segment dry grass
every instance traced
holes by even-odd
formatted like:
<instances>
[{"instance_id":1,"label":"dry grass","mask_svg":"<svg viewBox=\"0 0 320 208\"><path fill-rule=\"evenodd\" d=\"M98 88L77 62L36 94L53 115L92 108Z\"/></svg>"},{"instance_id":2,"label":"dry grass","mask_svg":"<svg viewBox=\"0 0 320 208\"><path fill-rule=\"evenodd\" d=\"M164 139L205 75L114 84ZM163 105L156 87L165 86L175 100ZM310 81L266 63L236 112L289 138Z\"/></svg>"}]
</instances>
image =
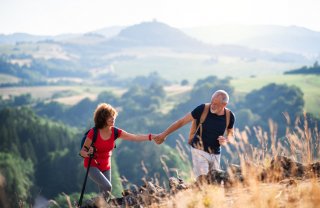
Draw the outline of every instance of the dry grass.
<instances>
[{"instance_id":1,"label":"dry grass","mask_svg":"<svg viewBox=\"0 0 320 208\"><path fill-rule=\"evenodd\" d=\"M320 178L314 173L304 175L301 177L285 177L283 173L277 170L269 171L267 180L261 181L261 173L270 167L271 161L275 156L284 155L296 162L301 162L306 167L320 159L320 153L319 149L320 141L319 133L316 126L312 131L308 126L307 120L299 121L297 119L296 124L303 124L293 130L288 129L285 142L281 142L276 136L277 125L270 121L270 132L265 132L261 128L255 127L241 132L237 132L236 139L231 145L226 147L226 151L233 157L237 158L240 162L241 170L244 177L244 182L236 182L232 186L216 185L205 185L200 188L195 188L180 192L170 199L165 207L183 208L234 207L232 208L245 207L264 207L268 208L273 207L320 207ZM259 141L259 147L254 147L250 144L250 140L254 135ZM181 145L179 145L179 151L181 151Z\"/></svg>"},{"instance_id":2,"label":"dry grass","mask_svg":"<svg viewBox=\"0 0 320 208\"><path fill-rule=\"evenodd\" d=\"M310 208L320 207L320 163L317 170L310 171L311 164L316 164L320 157L320 139L317 127L311 130L308 125L306 119L301 121L296 120L295 123L298 124L294 129L288 129L285 140L277 138L277 125L271 121L269 122L270 128L270 132L266 132L262 129L258 127L248 128L242 132L236 131L236 139L229 144L224 150L237 160L238 160L243 180L239 181L233 169L228 168L228 172L232 183L208 184L197 186L192 182L189 183L189 188L185 190L181 190L173 193L168 191L165 197L145 195L144 202L141 206L143 207L184 208L212 208L216 207L223 208L240 208L245 207L254 208L258 207L265 208L289 208L293 207ZM295 171L299 171L295 167L290 170L289 176L285 174L285 170L272 167L272 162L275 156L282 156L284 155L296 164L303 164L305 173L297 177ZM186 152L189 149L184 138L178 141L177 150L183 160L189 159ZM163 167L169 178L169 168L163 159L161 162ZM254 147L250 142L254 136L260 143ZM99 207L117 207L104 204ZM155 200L149 200L156 197L160 198ZM144 172L148 172L144 166ZM123 205L118 207L129 207ZM137 205L132 207L141 207Z\"/></svg>"},{"instance_id":3,"label":"dry grass","mask_svg":"<svg viewBox=\"0 0 320 208\"><path fill-rule=\"evenodd\" d=\"M318 207L320 202L320 181L312 180L305 181L297 181L291 185L285 182L281 183L267 183L269 184L253 181L249 185L245 186L241 185L227 189L223 187L210 185L204 186L199 190L192 189L178 193L167 205L167 207L186 208L203 208L214 207L227 208L253 207L251 208L262 207L268 208L277 207Z\"/></svg>"}]
</instances>

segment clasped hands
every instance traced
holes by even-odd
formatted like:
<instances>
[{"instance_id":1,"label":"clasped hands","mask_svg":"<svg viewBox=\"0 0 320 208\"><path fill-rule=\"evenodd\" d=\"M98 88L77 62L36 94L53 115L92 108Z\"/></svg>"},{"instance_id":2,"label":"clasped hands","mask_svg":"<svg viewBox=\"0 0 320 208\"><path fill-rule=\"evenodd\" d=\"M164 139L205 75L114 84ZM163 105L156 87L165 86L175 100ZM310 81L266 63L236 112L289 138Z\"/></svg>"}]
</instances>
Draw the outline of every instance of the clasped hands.
<instances>
[{"instance_id":1,"label":"clasped hands","mask_svg":"<svg viewBox=\"0 0 320 208\"><path fill-rule=\"evenodd\" d=\"M166 137L164 133L159 133L161 134L152 135L152 139L154 140L156 144L160 144L164 142L166 139Z\"/></svg>"}]
</instances>

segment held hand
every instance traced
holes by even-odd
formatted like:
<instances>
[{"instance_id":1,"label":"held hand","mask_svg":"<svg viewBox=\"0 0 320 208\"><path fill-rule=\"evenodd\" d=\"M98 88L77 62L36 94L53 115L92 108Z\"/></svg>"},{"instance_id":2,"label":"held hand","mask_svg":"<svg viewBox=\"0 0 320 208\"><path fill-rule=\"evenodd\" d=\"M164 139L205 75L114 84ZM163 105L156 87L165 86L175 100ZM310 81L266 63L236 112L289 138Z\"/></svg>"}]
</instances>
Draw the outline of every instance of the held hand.
<instances>
[{"instance_id":1,"label":"held hand","mask_svg":"<svg viewBox=\"0 0 320 208\"><path fill-rule=\"evenodd\" d=\"M151 134L151 140L155 140L155 139L157 136L157 134Z\"/></svg>"},{"instance_id":2,"label":"held hand","mask_svg":"<svg viewBox=\"0 0 320 208\"><path fill-rule=\"evenodd\" d=\"M160 144L164 142L165 138L165 137L164 133L160 133L162 134L159 134L154 137L154 141L158 144Z\"/></svg>"},{"instance_id":3,"label":"held hand","mask_svg":"<svg viewBox=\"0 0 320 208\"><path fill-rule=\"evenodd\" d=\"M227 138L223 137L224 136L219 136L218 139L220 145L225 146L226 145L228 141Z\"/></svg>"}]
</instances>

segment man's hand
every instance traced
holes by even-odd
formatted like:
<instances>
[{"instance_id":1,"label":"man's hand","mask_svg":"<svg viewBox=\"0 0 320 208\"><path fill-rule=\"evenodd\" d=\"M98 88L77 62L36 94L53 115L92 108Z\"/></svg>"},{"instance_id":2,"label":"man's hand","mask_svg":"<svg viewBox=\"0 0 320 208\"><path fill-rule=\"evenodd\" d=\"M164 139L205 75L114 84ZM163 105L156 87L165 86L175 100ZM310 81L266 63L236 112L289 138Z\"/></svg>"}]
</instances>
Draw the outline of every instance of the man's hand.
<instances>
[{"instance_id":1,"label":"man's hand","mask_svg":"<svg viewBox=\"0 0 320 208\"><path fill-rule=\"evenodd\" d=\"M163 133L159 134L153 138L154 141L158 144L159 144L163 143L166 138L165 134L162 132Z\"/></svg>"},{"instance_id":2,"label":"man's hand","mask_svg":"<svg viewBox=\"0 0 320 208\"><path fill-rule=\"evenodd\" d=\"M225 146L227 144L228 140L228 139L223 136L219 136L218 139L220 145Z\"/></svg>"}]
</instances>

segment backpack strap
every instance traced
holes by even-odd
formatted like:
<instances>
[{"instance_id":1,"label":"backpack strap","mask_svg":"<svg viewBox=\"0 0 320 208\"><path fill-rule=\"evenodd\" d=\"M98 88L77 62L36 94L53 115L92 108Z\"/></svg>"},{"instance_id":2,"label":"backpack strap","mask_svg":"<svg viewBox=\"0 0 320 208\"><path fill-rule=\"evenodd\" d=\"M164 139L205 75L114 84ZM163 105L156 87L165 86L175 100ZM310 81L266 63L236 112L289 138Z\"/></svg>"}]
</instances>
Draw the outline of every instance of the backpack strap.
<instances>
[{"instance_id":1,"label":"backpack strap","mask_svg":"<svg viewBox=\"0 0 320 208\"><path fill-rule=\"evenodd\" d=\"M188 143L191 144L191 142L195 135L199 129L200 127L200 137L202 137L202 125L204 122L206 118L209 111L210 103L205 103L205 105L200 118L198 125L197 124L197 120L195 119L193 119L190 130L189 134L189 138Z\"/></svg>"},{"instance_id":2,"label":"backpack strap","mask_svg":"<svg viewBox=\"0 0 320 208\"><path fill-rule=\"evenodd\" d=\"M114 140L116 140L119 136L119 129L115 127L114 128Z\"/></svg>"},{"instance_id":3,"label":"backpack strap","mask_svg":"<svg viewBox=\"0 0 320 208\"><path fill-rule=\"evenodd\" d=\"M114 129L114 142L119 136L119 129L115 127L113 127ZM116 148L116 141L114 144L114 148Z\"/></svg>"},{"instance_id":4,"label":"backpack strap","mask_svg":"<svg viewBox=\"0 0 320 208\"><path fill-rule=\"evenodd\" d=\"M229 134L228 133L228 127L230 123L230 117L231 111L227 108L225 108L226 120L226 128L224 134L225 135ZM232 133L233 135L233 132Z\"/></svg>"},{"instance_id":5,"label":"backpack strap","mask_svg":"<svg viewBox=\"0 0 320 208\"><path fill-rule=\"evenodd\" d=\"M98 129L95 127L93 127L94 132L92 141L91 146L93 146L97 139Z\"/></svg>"},{"instance_id":6,"label":"backpack strap","mask_svg":"<svg viewBox=\"0 0 320 208\"><path fill-rule=\"evenodd\" d=\"M210 103L206 103L203 111L200 118L200 121L197 128L196 133L200 127L200 135L199 135L202 139L202 125L204 122L207 116L209 111Z\"/></svg>"}]
</instances>

